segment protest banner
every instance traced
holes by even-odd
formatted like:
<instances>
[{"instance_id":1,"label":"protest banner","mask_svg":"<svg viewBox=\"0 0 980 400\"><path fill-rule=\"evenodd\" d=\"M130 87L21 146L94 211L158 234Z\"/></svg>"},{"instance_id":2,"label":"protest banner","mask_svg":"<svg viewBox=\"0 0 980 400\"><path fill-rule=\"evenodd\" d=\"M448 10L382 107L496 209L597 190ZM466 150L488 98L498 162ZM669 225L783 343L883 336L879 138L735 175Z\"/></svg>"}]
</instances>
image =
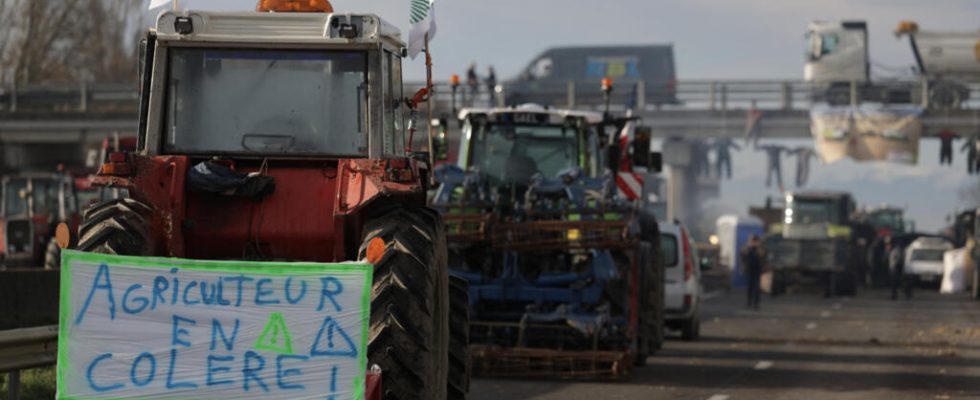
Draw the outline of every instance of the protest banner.
<instances>
[{"instance_id":1,"label":"protest banner","mask_svg":"<svg viewBox=\"0 0 980 400\"><path fill-rule=\"evenodd\" d=\"M919 141L922 129L921 108L912 106L893 106L882 106L844 107L816 107L811 110L811 131L818 154L824 162L831 163L848 156L857 161L883 161L906 164L917 164Z\"/></svg>"},{"instance_id":2,"label":"protest banner","mask_svg":"<svg viewBox=\"0 0 980 400\"><path fill-rule=\"evenodd\" d=\"M209 399L287 398L292 399L362 399L364 395L370 296L372 269L368 263L309 263L189 260L168 258L132 257L65 251L62 258L57 379L58 399L154 398Z\"/></svg>"}]
</instances>

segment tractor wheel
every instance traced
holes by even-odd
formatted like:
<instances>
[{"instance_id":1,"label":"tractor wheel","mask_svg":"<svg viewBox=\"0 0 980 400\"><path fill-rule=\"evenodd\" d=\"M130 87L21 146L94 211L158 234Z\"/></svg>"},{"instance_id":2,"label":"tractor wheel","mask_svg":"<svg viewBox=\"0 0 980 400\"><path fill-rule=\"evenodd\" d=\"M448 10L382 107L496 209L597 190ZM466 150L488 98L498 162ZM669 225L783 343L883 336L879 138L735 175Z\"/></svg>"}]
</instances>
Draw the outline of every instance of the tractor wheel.
<instances>
[{"instance_id":1,"label":"tractor wheel","mask_svg":"<svg viewBox=\"0 0 980 400\"><path fill-rule=\"evenodd\" d=\"M649 343L649 355L653 355L656 351L661 349L665 340L665 284L664 267L660 251L659 240L659 234L656 235L657 241L652 243L650 255L652 262L649 263L649 273L648 278L650 290L648 291L649 295L645 307L645 317L652 332Z\"/></svg>"},{"instance_id":2,"label":"tractor wheel","mask_svg":"<svg viewBox=\"0 0 980 400\"><path fill-rule=\"evenodd\" d=\"M48 243L46 249L45 255L44 264L45 269L55 269L60 267L61 249L54 238L51 238Z\"/></svg>"},{"instance_id":3,"label":"tractor wheel","mask_svg":"<svg viewBox=\"0 0 980 400\"><path fill-rule=\"evenodd\" d=\"M857 284L855 276L853 272L849 270L842 271L844 272L833 273L832 278L836 281L834 287L835 289L833 294L839 296L853 296L857 294Z\"/></svg>"},{"instance_id":4,"label":"tractor wheel","mask_svg":"<svg viewBox=\"0 0 980 400\"><path fill-rule=\"evenodd\" d=\"M698 339L700 336L700 320L699 311L696 309L691 318L683 322L681 329L682 335L682 339L688 341L692 341Z\"/></svg>"},{"instance_id":5,"label":"tractor wheel","mask_svg":"<svg viewBox=\"0 0 980 400\"><path fill-rule=\"evenodd\" d=\"M471 366L468 347L469 343L469 302L468 283L465 279L451 275L449 279L450 303L450 322L449 359L449 370L447 391L449 400L461 400L466 398L469 391Z\"/></svg>"},{"instance_id":6,"label":"tractor wheel","mask_svg":"<svg viewBox=\"0 0 980 400\"><path fill-rule=\"evenodd\" d=\"M445 232L441 218L432 210L421 208L395 208L367 221L364 226L364 235L358 258L365 259L368 246L374 238L381 238L385 245L383 255L374 266L368 351L369 365L378 364L384 373L384 399L447 399L449 349L449 298L447 260Z\"/></svg>"},{"instance_id":7,"label":"tractor wheel","mask_svg":"<svg viewBox=\"0 0 980 400\"><path fill-rule=\"evenodd\" d=\"M633 343L633 366L640 367L646 365L647 359L650 355L654 338L653 329L652 325L656 323L656 316L650 306L653 295L653 286L651 278L653 266L651 254L652 248L648 242L640 242L639 251L640 282L639 289L639 298L636 303L639 305L636 337Z\"/></svg>"},{"instance_id":8,"label":"tractor wheel","mask_svg":"<svg viewBox=\"0 0 980 400\"><path fill-rule=\"evenodd\" d=\"M152 211L147 205L132 199L115 199L94 205L85 211L79 229L77 250L99 253L125 255L149 255L148 229L147 218Z\"/></svg>"}]
</instances>

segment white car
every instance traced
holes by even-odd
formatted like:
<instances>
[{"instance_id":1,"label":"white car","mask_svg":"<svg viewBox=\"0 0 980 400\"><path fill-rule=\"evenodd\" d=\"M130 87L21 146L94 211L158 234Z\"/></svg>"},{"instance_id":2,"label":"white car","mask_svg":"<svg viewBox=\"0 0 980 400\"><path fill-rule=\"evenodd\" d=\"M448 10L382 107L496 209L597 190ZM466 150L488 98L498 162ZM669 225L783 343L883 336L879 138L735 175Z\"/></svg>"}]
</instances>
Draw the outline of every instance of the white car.
<instances>
[{"instance_id":1,"label":"white car","mask_svg":"<svg viewBox=\"0 0 980 400\"><path fill-rule=\"evenodd\" d=\"M905 262L904 273L907 275L915 275L920 282L939 283L942 278L944 271L944 254L947 250L951 250L955 247L947 239L936 237L920 237L912 242L905 251Z\"/></svg>"},{"instance_id":2,"label":"white car","mask_svg":"<svg viewBox=\"0 0 980 400\"><path fill-rule=\"evenodd\" d=\"M702 288L701 283L701 267L695 243L684 226L678 223L660 223L661 249L664 260L665 274L665 297L666 325L669 329L680 330L684 340L693 340L699 337L700 331L700 304Z\"/></svg>"}]
</instances>

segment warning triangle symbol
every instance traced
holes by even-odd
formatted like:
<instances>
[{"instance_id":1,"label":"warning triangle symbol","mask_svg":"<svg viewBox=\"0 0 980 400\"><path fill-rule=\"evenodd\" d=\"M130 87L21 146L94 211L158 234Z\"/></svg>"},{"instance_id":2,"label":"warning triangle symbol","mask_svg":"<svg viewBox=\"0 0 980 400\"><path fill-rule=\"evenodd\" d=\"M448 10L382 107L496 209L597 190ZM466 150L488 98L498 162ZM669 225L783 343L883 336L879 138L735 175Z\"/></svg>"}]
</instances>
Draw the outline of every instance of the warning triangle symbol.
<instances>
[{"instance_id":1,"label":"warning triangle symbol","mask_svg":"<svg viewBox=\"0 0 980 400\"><path fill-rule=\"evenodd\" d=\"M351 338L337 322L331 317L326 317L312 345L310 355L311 357L324 356L331 356L356 358L358 353L356 348Z\"/></svg>"},{"instance_id":2,"label":"warning triangle symbol","mask_svg":"<svg viewBox=\"0 0 980 400\"><path fill-rule=\"evenodd\" d=\"M256 349L270 351L285 354L293 354L292 342L290 334L282 315L280 312L274 312L270 314L269 319L256 341L254 346Z\"/></svg>"}]
</instances>

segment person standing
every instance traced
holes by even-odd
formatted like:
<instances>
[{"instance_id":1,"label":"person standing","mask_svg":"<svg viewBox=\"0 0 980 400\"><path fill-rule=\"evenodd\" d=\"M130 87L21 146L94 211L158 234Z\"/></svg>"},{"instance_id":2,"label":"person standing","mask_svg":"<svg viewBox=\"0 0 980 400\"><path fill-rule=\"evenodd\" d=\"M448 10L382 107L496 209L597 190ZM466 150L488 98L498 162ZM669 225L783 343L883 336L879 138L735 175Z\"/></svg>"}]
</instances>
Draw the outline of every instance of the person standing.
<instances>
[{"instance_id":1,"label":"person standing","mask_svg":"<svg viewBox=\"0 0 980 400\"><path fill-rule=\"evenodd\" d=\"M763 253L761 247L761 241L758 235L752 235L747 244L741 251L741 257L748 282L747 301L747 307L758 310L760 301L761 293L760 283L763 266Z\"/></svg>"},{"instance_id":2,"label":"person standing","mask_svg":"<svg viewBox=\"0 0 980 400\"><path fill-rule=\"evenodd\" d=\"M488 74L485 80L488 96L488 107L493 108L495 104L494 99L494 95L496 91L497 80L493 66L488 66Z\"/></svg>"},{"instance_id":3,"label":"person standing","mask_svg":"<svg viewBox=\"0 0 980 400\"><path fill-rule=\"evenodd\" d=\"M477 67L475 62L468 67L467 74L468 97L467 104L472 107L475 103L478 94L479 84L479 78L476 71Z\"/></svg>"},{"instance_id":4,"label":"person standing","mask_svg":"<svg viewBox=\"0 0 980 400\"><path fill-rule=\"evenodd\" d=\"M888 262L891 280L891 300L897 300L899 288L903 286L906 299L910 299L912 294L912 288L906 281L904 270L904 248L889 237L886 240L886 249L888 256Z\"/></svg>"}]
</instances>

